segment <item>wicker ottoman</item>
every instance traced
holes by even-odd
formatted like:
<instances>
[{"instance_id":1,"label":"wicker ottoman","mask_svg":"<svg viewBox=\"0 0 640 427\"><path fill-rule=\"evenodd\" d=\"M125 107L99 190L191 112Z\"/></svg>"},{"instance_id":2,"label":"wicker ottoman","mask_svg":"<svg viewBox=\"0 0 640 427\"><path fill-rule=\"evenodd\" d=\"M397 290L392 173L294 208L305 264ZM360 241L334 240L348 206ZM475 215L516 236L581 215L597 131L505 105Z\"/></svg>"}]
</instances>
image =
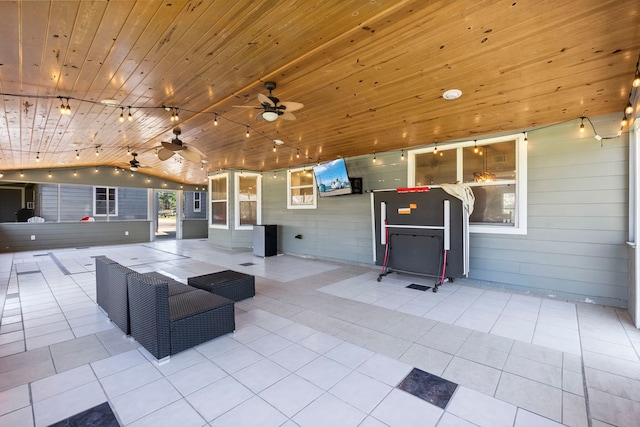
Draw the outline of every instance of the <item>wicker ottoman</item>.
<instances>
[{"instance_id":1,"label":"wicker ottoman","mask_svg":"<svg viewBox=\"0 0 640 427\"><path fill-rule=\"evenodd\" d=\"M188 285L237 301L255 296L255 280L254 276L230 270L225 270L219 272L198 276L188 278Z\"/></svg>"}]
</instances>

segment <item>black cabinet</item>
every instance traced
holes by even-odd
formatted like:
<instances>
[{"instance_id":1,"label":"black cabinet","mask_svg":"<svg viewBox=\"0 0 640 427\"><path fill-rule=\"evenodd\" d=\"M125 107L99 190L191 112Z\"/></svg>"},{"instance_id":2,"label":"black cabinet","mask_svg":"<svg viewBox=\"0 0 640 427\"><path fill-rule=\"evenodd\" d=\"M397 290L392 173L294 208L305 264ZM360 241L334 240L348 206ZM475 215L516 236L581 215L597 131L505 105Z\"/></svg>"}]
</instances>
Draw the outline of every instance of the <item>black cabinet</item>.
<instances>
[{"instance_id":1,"label":"black cabinet","mask_svg":"<svg viewBox=\"0 0 640 427\"><path fill-rule=\"evenodd\" d=\"M277 255L277 225L254 225L253 230L253 255L258 256L265 257Z\"/></svg>"}]
</instances>

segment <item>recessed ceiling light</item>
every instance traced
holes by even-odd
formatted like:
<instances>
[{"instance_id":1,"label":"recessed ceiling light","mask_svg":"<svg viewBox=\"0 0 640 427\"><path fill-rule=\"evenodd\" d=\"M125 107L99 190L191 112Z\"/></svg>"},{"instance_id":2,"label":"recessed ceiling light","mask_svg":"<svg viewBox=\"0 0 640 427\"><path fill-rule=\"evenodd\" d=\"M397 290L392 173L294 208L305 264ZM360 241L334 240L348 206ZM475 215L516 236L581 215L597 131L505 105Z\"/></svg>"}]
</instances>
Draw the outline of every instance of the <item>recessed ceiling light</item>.
<instances>
[{"instance_id":1,"label":"recessed ceiling light","mask_svg":"<svg viewBox=\"0 0 640 427\"><path fill-rule=\"evenodd\" d=\"M444 99L449 100L453 100L457 99L462 95L462 91L457 89L452 89L445 91L442 96Z\"/></svg>"},{"instance_id":2,"label":"recessed ceiling light","mask_svg":"<svg viewBox=\"0 0 640 427\"><path fill-rule=\"evenodd\" d=\"M117 100L113 99L104 99L99 102L105 105L109 105L112 106L117 105L119 104Z\"/></svg>"}]
</instances>

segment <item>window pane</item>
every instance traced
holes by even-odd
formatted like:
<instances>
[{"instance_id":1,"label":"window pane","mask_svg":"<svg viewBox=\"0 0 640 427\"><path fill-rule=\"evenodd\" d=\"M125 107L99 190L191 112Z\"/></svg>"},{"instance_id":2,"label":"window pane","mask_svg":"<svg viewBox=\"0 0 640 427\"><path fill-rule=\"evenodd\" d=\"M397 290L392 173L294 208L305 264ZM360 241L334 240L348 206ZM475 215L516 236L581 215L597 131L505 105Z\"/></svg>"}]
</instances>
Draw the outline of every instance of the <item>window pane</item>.
<instances>
[{"instance_id":1,"label":"window pane","mask_svg":"<svg viewBox=\"0 0 640 427\"><path fill-rule=\"evenodd\" d=\"M516 186L511 183L506 185L493 185L475 186L471 187L475 196L474 210L470 217L470 222L474 223L503 224L506 226L514 226L515 220L515 202L516 198L515 191Z\"/></svg>"},{"instance_id":2,"label":"window pane","mask_svg":"<svg viewBox=\"0 0 640 427\"><path fill-rule=\"evenodd\" d=\"M96 200L95 214L98 215L106 215L106 201L102 200Z\"/></svg>"},{"instance_id":3,"label":"window pane","mask_svg":"<svg viewBox=\"0 0 640 427\"><path fill-rule=\"evenodd\" d=\"M239 191L241 195L245 196L245 200L249 199L254 200L257 193L257 178L254 176L239 176Z\"/></svg>"},{"instance_id":4,"label":"window pane","mask_svg":"<svg viewBox=\"0 0 640 427\"><path fill-rule=\"evenodd\" d=\"M239 215L240 225L253 225L257 224L257 201L240 201L239 206L240 210Z\"/></svg>"},{"instance_id":5,"label":"window pane","mask_svg":"<svg viewBox=\"0 0 640 427\"><path fill-rule=\"evenodd\" d=\"M456 150L445 150L434 153L428 153L416 154L415 158L416 170L415 176L416 186L430 185L448 183L453 183L457 181L456 166Z\"/></svg>"},{"instance_id":6,"label":"window pane","mask_svg":"<svg viewBox=\"0 0 640 427\"><path fill-rule=\"evenodd\" d=\"M211 224L226 225L226 219L227 205L226 201L224 202L212 202L211 207Z\"/></svg>"},{"instance_id":7,"label":"window pane","mask_svg":"<svg viewBox=\"0 0 640 427\"><path fill-rule=\"evenodd\" d=\"M305 187L301 188L295 188L291 190L291 201L290 201L292 205L312 205L314 201L313 196L313 187Z\"/></svg>"},{"instance_id":8,"label":"window pane","mask_svg":"<svg viewBox=\"0 0 640 427\"><path fill-rule=\"evenodd\" d=\"M491 182L505 180L515 180L516 158L516 141L505 141L492 144L475 147L472 146L463 148L463 182L467 183L472 182Z\"/></svg>"},{"instance_id":9,"label":"window pane","mask_svg":"<svg viewBox=\"0 0 640 427\"><path fill-rule=\"evenodd\" d=\"M313 186L313 176L311 171L302 170L302 171L291 172L291 187L306 186Z\"/></svg>"},{"instance_id":10,"label":"window pane","mask_svg":"<svg viewBox=\"0 0 640 427\"><path fill-rule=\"evenodd\" d=\"M212 190L211 188L212 194L212 200L226 200L227 197L226 192L226 177L215 179L211 181Z\"/></svg>"}]
</instances>

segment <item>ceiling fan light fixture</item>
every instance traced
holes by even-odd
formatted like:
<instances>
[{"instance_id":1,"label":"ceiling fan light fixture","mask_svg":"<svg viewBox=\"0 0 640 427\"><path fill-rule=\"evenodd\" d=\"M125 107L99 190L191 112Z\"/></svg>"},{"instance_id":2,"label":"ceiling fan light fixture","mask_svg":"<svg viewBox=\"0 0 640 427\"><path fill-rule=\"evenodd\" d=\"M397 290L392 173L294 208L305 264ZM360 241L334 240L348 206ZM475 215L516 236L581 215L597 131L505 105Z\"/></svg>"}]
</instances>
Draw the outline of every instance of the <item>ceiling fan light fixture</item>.
<instances>
[{"instance_id":1,"label":"ceiling fan light fixture","mask_svg":"<svg viewBox=\"0 0 640 427\"><path fill-rule=\"evenodd\" d=\"M262 113L262 117L267 121L271 122L275 121L278 117L278 116L277 112L271 111L264 111L266 112Z\"/></svg>"}]
</instances>

